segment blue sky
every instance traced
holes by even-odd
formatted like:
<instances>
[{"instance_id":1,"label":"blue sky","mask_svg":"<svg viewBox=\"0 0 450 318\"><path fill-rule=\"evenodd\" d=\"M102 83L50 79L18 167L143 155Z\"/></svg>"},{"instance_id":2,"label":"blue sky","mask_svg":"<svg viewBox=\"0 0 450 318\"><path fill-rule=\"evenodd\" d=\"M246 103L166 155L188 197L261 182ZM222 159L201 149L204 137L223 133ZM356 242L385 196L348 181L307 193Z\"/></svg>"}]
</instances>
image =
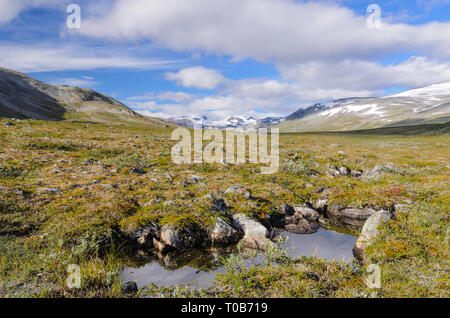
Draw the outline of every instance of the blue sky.
<instances>
[{"instance_id":1,"label":"blue sky","mask_svg":"<svg viewBox=\"0 0 450 318\"><path fill-rule=\"evenodd\" d=\"M233 115L264 117L286 115L312 103L338 98L360 96L381 96L412 88L450 80L450 0L326 1L260 0L116 0L84 1L46 0L0 0L0 66L23 72L45 82L91 88L114 97L143 114L164 117L186 115L205 115L214 120ZM66 22L70 14L65 11L72 2L81 8L81 28L69 29ZM381 10L381 23L379 28L368 24L368 5L376 3Z\"/></svg>"}]
</instances>

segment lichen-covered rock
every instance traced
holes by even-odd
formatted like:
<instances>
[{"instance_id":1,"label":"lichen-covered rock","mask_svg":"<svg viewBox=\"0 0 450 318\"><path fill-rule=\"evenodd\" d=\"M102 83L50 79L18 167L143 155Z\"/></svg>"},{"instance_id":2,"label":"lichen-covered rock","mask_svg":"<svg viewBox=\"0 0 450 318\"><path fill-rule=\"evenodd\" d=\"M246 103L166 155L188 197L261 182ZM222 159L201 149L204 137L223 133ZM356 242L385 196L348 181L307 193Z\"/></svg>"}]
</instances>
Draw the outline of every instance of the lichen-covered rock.
<instances>
[{"instance_id":1,"label":"lichen-covered rock","mask_svg":"<svg viewBox=\"0 0 450 318\"><path fill-rule=\"evenodd\" d=\"M386 211L381 210L377 212L368 218L363 227L360 235L353 249L353 253L356 258L360 261L364 261L364 252L365 248L373 242L379 234L378 227L383 223L388 221L392 219L392 214Z\"/></svg>"},{"instance_id":2,"label":"lichen-covered rock","mask_svg":"<svg viewBox=\"0 0 450 318\"><path fill-rule=\"evenodd\" d=\"M216 218L216 223L212 229L209 236L211 241L211 246L222 246L231 245L238 242L242 235L239 231L234 228L230 224L220 217Z\"/></svg>"},{"instance_id":3,"label":"lichen-covered rock","mask_svg":"<svg viewBox=\"0 0 450 318\"><path fill-rule=\"evenodd\" d=\"M201 247L207 245L207 239L206 235L203 231L198 224L184 224L183 226L165 225L161 228L160 239L165 244L178 249L185 249Z\"/></svg>"},{"instance_id":4,"label":"lichen-covered rock","mask_svg":"<svg viewBox=\"0 0 450 318\"><path fill-rule=\"evenodd\" d=\"M274 243L267 238L269 234L268 229L261 224L243 214L238 214L233 217L233 227L244 233L242 240L242 242L245 247L259 249L264 249L268 246Z\"/></svg>"}]
</instances>

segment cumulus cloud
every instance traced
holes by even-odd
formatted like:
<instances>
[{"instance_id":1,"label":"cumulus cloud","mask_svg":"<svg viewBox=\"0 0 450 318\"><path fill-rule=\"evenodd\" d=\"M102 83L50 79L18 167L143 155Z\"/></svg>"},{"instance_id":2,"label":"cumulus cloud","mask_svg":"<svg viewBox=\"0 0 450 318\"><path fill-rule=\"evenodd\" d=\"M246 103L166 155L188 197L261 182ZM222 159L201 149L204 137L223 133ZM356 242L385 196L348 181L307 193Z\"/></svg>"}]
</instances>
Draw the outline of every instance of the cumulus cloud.
<instances>
[{"instance_id":1,"label":"cumulus cloud","mask_svg":"<svg viewBox=\"0 0 450 318\"><path fill-rule=\"evenodd\" d=\"M365 90L327 89L314 88L307 85L294 82L260 79L232 80L224 77L216 71L222 79L222 86L217 93L207 96L197 96L181 92L168 92L160 94L153 92L140 96L129 98L128 103L139 112L145 115L164 117L171 117L189 114L195 116L200 116L204 115L213 120L218 120L232 116L238 115L258 117L283 116L299 108L321 100L326 100L351 96L371 96L380 92ZM158 101L172 100L172 103L165 104Z\"/></svg>"},{"instance_id":2,"label":"cumulus cloud","mask_svg":"<svg viewBox=\"0 0 450 318\"><path fill-rule=\"evenodd\" d=\"M222 75L217 71L209 69L202 67L189 67L181 70L175 73L171 72L166 73L165 76L166 80L175 81L180 85L187 87L191 87L210 90L215 89L224 79Z\"/></svg>"},{"instance_id":3,"label":"cumulus cloud","mask_svg":"<svg viewBox=\"0 0 450 318\"><path fill-rule=\"evenodd\" d=\"M360 90L364 89L381 90L385 88L394 86L409 87L416 87L425 86L440 82L450 80L450 62L433 60L423 57L412 57L404 61L397 64L382 65L378 63L369 61L353 60L349 59L337 62L317 61L292 65L288 64L280 64L278 68L282 77L289 80L308 83L309 86L314 88L332 89L345 87L350 90Z\"/></svg>"},{"instance_id":4,"label":"cumulus cloud","mask_svg":"<svg viewBox=\"0 0 450 318\"><path fill-rule=\"evenodd\" d=\"M350 9L328 1L310 2L298 2L290 0L189 0L155 0L151 1L135 0L117 0L112 8L103 17L85 20L80 33L93 37L99 38L128 40L149 39L165 47L182 51L199 49L209 53L220 55L230 55L237 59L252 58L260 61L299 62L325 58L329 59L356 58L371 58L401 51L414 51L421 54L433 54L450 57L450 43L447 38L450 33L450 23L430 23L422 25L390 24L386 20L381 29L371 29L367 27L365 16L358 16Z\"/></svg>"}]
</instances>

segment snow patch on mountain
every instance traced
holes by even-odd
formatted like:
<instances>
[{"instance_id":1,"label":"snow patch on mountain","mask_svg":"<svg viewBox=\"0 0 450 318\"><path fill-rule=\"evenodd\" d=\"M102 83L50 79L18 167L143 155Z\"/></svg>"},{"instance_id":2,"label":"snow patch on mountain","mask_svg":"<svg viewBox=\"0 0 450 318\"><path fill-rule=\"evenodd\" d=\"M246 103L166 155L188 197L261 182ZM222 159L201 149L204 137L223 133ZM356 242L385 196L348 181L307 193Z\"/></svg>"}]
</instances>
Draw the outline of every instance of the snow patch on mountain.
<instances>
[{"instance_id":1,"label":"snow patch on mountain","mask_svg":"<svg viewBox=\"0 0 450 318\"><path fill-rule=\"evenodd\" d=\"M444 82L421 88L411 90L407 91L397 94L389 96L387 97L425 97L432 96L431 98L436 101L442 100L436 96L450 96L450 81L447 82Z\"/></svg>"}]
</instances>

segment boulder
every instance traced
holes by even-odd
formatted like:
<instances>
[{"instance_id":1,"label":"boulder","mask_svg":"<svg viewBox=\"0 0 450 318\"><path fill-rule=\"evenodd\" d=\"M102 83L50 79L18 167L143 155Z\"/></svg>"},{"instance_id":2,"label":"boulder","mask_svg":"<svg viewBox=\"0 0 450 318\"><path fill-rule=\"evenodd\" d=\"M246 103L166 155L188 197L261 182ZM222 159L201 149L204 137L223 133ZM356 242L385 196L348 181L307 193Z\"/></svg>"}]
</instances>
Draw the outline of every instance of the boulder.
<instances>
[{"instance_id":1,"label":"boulder","mask_svg":"<svg viewBox=\"0 0 450 318\"><path fill-rule=\"evenodd\" d=\"M364 223L369 217L377 212L373 209L369 208L342 208L338 206L332 206L328 208L327 213L328 217L333 220L333 219L343 224L352 226L361 227L365 224Z\"/></svg>"},{"instance_id":2,"label":"boulder","mask_svg":"<svg viewBox=\"0 0 450 318\"><path fill-rule=\"evenodd\" d=\"M203 232L199 225L195 224L185 224L181 226L169 225L165 225L161 228L160 239L165 244L178 249L188 249L192 248L203 247L206 243L206 236Z\"/></svg>"},{"instance_id":3,"label":"boulder","mask_svg":"<svg viewBox=\"0 0 450 318\"><path fill-rule=\"evenodd\" d=\"M216 220L216 223L212 229L209 236L211 241L211 246L222 246L231 245L237 243L242 236L243 235L222 218L218 217Z\"/></svg>"},{"instance_id":4,"label":"boulder","mask_svg":"<svg viewBox=\"0 0 450 318\"><path fill-rule=\"evenodd\" d=\"M365 248L371 244L376 238L379 234L378 228L382 223L387 222L392 219L391 213L382 210L375 213L366 220L368 221L365 222L360 235L353 249L353 254L359 261L364 262L364 252Z\"/></svg>"},{"instance_id":5,"label":"boulder","mask_svg":"<svg viewBox=\"0 0 450 318\"><path fill-rule=\"evenodd\" d=\"M241 231L244 235L242 241L245 247L252 248L261 249L265 249L268 245L272 245L274 243L268 239L269 232L266 227L254 220L250 218L243 214L238 214L233 216L233 227Z\"/></svg>"},{"instance_id":6,"label":"boulder","mask_svg":"<svg viewBox=\"0 0 450 318\"><path fill-rule=\"evenodd\" d=\"M320 215L319 214L317 211L307 206L295 206L294 209L295 213L299 213L300 214L307 220L311 222L317 221L318 220Z\"/></svg>"}]
</instances>

